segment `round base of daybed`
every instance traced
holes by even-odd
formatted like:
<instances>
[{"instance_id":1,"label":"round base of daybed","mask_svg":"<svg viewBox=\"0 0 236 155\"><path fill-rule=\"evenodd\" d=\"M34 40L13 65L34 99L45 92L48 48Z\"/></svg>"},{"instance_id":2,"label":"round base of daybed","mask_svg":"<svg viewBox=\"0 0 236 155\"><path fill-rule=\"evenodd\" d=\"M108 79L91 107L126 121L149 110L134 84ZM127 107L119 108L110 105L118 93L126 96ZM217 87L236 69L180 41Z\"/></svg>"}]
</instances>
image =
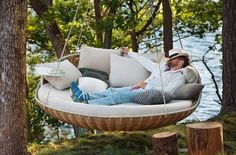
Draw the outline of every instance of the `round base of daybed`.
<instances>
[{"instance_id":1,"label":"round base of daybed","mask_svg":"<svg viewBox=\"0 0 236 155\"><path fill-rule=\"evenodd\" d=\"M194 110L194 109L176 113L165 115L152 116L140 117L117 117L113 118L105 117L93 117L74 114L69 113L60 111L53 109L51 109L41 105L41 108L47 113L53 117L64 122L66 122L73 125L91 130L94 129L105 131L139 131L153 129L158 128L176 123L177 122L190 115Z\"/></svg>"}]
</instances>

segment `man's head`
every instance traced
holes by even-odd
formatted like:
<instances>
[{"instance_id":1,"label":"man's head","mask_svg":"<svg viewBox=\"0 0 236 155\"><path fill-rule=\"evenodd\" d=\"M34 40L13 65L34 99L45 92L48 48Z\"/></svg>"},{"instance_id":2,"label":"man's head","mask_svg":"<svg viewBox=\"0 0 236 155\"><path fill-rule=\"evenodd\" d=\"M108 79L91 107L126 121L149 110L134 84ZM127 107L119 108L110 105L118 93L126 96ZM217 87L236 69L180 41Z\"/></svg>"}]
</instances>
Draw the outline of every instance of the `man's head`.
<instances>
[{"instance_id":1,"label":"man's head","mask_svg":"<svg viewBox=\"0 0 236 155\"><path fill-rule=\"evenodd\" d=\"M169 51L169 55L170 55L168 60L167 63L169 67L176 67L176 66L180 68L183 68L189 65L190 63L189 56L184 50L180 49L173 49Z\"/></svg>"}]
</instances>

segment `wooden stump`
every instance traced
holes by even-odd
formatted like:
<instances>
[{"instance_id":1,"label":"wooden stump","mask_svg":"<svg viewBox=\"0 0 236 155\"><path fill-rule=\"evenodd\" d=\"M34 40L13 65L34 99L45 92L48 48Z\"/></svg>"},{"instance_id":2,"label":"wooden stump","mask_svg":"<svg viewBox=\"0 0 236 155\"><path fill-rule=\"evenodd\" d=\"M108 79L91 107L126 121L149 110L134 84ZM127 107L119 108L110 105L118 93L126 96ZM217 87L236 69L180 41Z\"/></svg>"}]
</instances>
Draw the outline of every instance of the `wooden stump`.
<instances>
[{"instance_id":1,"label":"wooden stump","mask_svg":"<svg viewBox=\"0 0 236 155\"><path fill-rule=\"evenodd\" d=\"M177 139L176 132L163 132L161 133L160 133L153 135L152 139L153 149L153 155L178 155Z\"/></svg>"},{"instance_id":2,"label":"wooden stump","mask_svg":"<svg viewBox=\"0 0 236 155\"><path fill-rule=\"evenodd\" d=\"M187 139L188 151L188 155L215 155L222 154L224 153L223 142L223 133L222 126L220 123L214 122L207 122L205 123L195 123L186 125L187 131Z\"/></svg>"}]
</instances>

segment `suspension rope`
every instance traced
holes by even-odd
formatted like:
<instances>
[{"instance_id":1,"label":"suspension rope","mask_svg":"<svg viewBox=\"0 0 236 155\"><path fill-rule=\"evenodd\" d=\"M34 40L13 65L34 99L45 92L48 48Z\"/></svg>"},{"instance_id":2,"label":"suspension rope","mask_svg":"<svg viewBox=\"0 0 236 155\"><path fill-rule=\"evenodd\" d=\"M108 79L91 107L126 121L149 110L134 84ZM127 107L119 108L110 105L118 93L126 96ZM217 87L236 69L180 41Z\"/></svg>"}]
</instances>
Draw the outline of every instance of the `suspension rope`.
<instances>
[{"instance_id":1,"label":"suspension rope","mask_svg":"<svg viewBox=\"0 0 236 155\"><path fill-rule=\"evenodd\" d=\"M158 63L160 78L161 82L162 95L164 104L165 116L169 115L168 114L166 103L166 99L164 93L163 79L161 69L160 62L156 62ZM153 19L154 21L154 16L152 16L152 15L154 12L154 7L153 9L154 4L154 0L150 1L151 12L152 20L152 25L154 28ZM157 37L155 31L154 32L154 37L155 45L156 45L158 44L157 39ZM155 46L156 50L157 53L158 51L158 50L157 46Z\"/></svg>"},{"instance_id":2,"label":"suspension rope","mask_svg":"<svg viewBox=\"0 0 236 155\"><path fill-rule=\"evenodd\" d=\"M68 34L66 38L65 42L60 58L62 58L65 52L68 42L70 36L72 31L73 25L74 25L76 21L76 17L80 6L79 2L78 4L73 18L72 23L68 32ZM46 105L48 104L49 96L52 88L52 84L55 80L56 74L58 73L59 67L61 63L61 61L59 61L57 65L55 74L54 75L51 83L50 84L49 92L48 92L46 100Z\"/></svg>"},{"instance_id":3,"label":"suspension rope","mask_svg":"<svg viewBox=\"0 0 236 155\"><path fill-rule=\"evenodd\" d=\"M76 45L77 45L78 48L79 46L82 34L82 31L84 27L82 26L81 25L80 31L78 36L78 40ZM86 21L86 18L84 17L81 23L86 23L86 24L88 23L84 21ZM89 8L88 6L86 10L86 16L88 14Z\"/></svg>"},{"instance_id":4,"label":"suspension rope","mask_svg":"<svg viewBox=\"0 0 236 155\"><path fill-rule=\"evenodd\" d=\"M78 4L76 11L74 15L72 23L67 36L64 46L62 51L60 59L62 56L63 56L68 43L69 38L71 34L73 26L74 23L75 25L76 19L76 18L79 8L80 5Z\"/></svg>"},{"instance_id":5,"label":"suspension rope","mask_svg":"<svg viewBox=\"0 0 236 155\"><path fill-rule=\"evenodd\" d=\"M183 46L181 38L176 24L175 23L176 26L175 27L179 40L181 48L183 49Z\"/></svg>"}]
</instances>

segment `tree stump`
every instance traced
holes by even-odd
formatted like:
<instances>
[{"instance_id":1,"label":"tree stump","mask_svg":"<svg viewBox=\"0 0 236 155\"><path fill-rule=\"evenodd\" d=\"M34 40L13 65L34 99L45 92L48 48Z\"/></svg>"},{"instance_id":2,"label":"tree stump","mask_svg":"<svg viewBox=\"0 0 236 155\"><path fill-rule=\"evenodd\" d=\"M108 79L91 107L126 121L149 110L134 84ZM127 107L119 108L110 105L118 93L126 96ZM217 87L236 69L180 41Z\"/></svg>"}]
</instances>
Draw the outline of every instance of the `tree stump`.
<instances>
[{"instance_id":1,"label":"tree stump","mask_svg":"<svg viewBox=\"0 0 236 155\"><path fill-rule=\"evenodd\" d=\"M153 155L178 155L177 139L176 132L161 132L163 133L159 133L152 136L153 151Z\"/></svg>"},{"instance_id":2,"label":"tree stump","mask_svg":"<svg viewBox=\"0 0 236 155\"><path fill-rule=\"evenodd\" d=\"M223 133L222 126L220 123L214 122L207 122L205 123L195 123L186 125L187 131L187 136L188 154L191 155L215 155L222 154L224 153L223 142Z\"/></svg>"}]
</instances>

